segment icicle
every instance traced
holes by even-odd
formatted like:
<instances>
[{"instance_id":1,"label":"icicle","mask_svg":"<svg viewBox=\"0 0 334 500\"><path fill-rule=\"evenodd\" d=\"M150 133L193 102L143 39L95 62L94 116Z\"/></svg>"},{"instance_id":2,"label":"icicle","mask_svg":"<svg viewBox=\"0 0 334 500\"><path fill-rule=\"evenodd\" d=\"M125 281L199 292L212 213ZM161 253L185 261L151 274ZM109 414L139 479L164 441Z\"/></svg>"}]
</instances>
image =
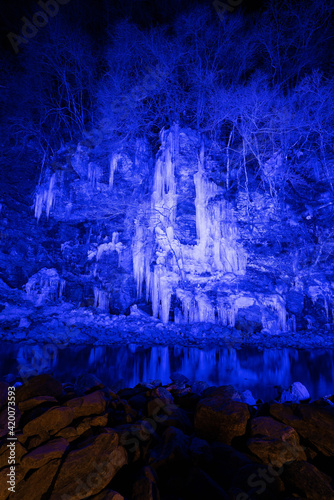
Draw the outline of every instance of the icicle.
<instances>
[{"instance_id":1,"label":"icicle","mask_svg":"<svg viewBox=\"0 0 334 500\"><path fill-rule=\"evenodd\" d=\"M178 195L175 169L178 164L179 150L179 131L176 125L169 130L163 130L160 137L162 146L155 164L154 180L151 201L151 215L146 227L138 222L133 243L133 266L138 298L142 293L146 283L146 299L152 301L153 316L168 322L171 297L176 288L182 305L182 311L176 310L174 316L176 322L188 322L201 321L216 322L216 317L226 324L235 324L235 311L231 305L217 308L211 302L205 292L196 294L191 290L181 291L180 284L192 276L208 272L212 274L225 273L244 274L246 267L246 254L241 245L237 243L238 233L233 214L226 201L216 198L223 191L216 184L205 179L205 156L204 143L202 143L198 161L198 172L193 176L196 193L195 203L196 211L196 227L198 242L195 246L185 245L180 242L175 235L176 208ZM154 272L151 271L151 261L155 259Z\"/></svg>"},{"instance_id":2,"label":"icicle","mask_svg":"<svg viewBox=\"0 0 334 500\"><path fill-rule=\"evenodd\" d=\"M88 179L91 184L93 188L96 188L98 182L101 174L100 171L99 167L95 163L89 162L88 165Z\"/></svg>"},{"instance_id":3,"label":"icicle","mask_svg":"<svg viewBox=\"0 0 334 500\"><path fill-rule=\"evenodd\" d=\"M59 289L59 298L61 298L63 294L66 284L66 280L62 279L60 280Z\"/></svg>"},{"instance_id":4,"label":"icicle","mask_svg":"<svg viewBox=\"0 0 334 500\"><path fill-rule=\"evenodd\" d=\"M109 187L111 188L113 187L114 179L114 174L116 170L118 162L121 158L121 155L119 154L113 154L113 155L110 162L109 177Z\"/></svg>"},{"instance_id":5,"label":"icicle","mask_svg":"<svg viewBox=\"0 0 334 500\"><path fill-rule=\"evenodd\" d=\"M137 297L141 296L143 289L143 284L145 280L146 276L146 232L144 227L140 225L138 221L136 221L136 230L133 242L133 248L132 252L133 260L133 266L134 278L136 282L137 288Z\"/></svg>"},{"instance_id":6,"label":"icicle","mask_svg":"<svg viewBox=\"0 0 334 500\"><path fill-rule=\"evenodd\" d=\"M198 312L198 318L200 322L209 322L214 323L215 321L215 308L211 303L208 297L205 293L201 293L203 294L196 295L196 299Z\"/></svg>"},{"instance_id":7,"label":"icicle","mask_svg":"<svg viewBox=\"0 0 334 500\"><path fill-rule=\"evenodd\" d=\"M121 253L124 247L124 245L120 242L118 242L118 234L120 233L114 232L113 231L112 237L112 241L108 243L104 243L98 246L96 257L96 260L99 261L101 257L104 253L110 253L116 250L119 255Z\"/></svg>"},{"instance_id":8,"label":"icicle","mask_svg":"<svg viewBox=\"0 0 334 500\"><path fill-rule=\"evenodd\" d=\"M38 222L43 212L44 207L48 219L50 214L51 209L54 205L55 201L55 193L54 189L56 184L56 173L53 173L50 179L48 188L46 189L44 186L39 188L39 193L36 194L35 201L35 216Z\"/></svg>"},{"instance_id":9,"label":"icicle","mask_svg":"<svg viewBox=\"0 0 334 500\"><path fill-rule=\"evenodd\" d=\"M50 211L51 209L54 205L55 197L54 188L56 181L56 173L54 173L51 178L50 180L49 187L47 195L46 212L47 218L49 218Z\"/></svg>"},{"instance_id":10,"label":"icicle","mask_svg":"<svg viewBox=\"0 0 334 500\"><path fill-rule=\"evenodd\" d=\"M294 314L291 314L291 317L288 319L287 324L287 331L296 332L296 319Z\"/></svg>"},{"instance_id":11,"label":"icicle","mask_svg":"<svg viewBox=\"0 0 334 500\"><path fill-rule=\"evenodd\" d=\"M36 194L35 203L35 218L36 218L38 222L43 212L44 200L44 192L40 193L38 193Z\"/></svg>"},{"instance_id":12,"label":"icicle","mask_svg":"<svg viewBox=\"0 0 334 500\"><path fill-rule=\"evenodd\" d=\"M226 326L234 326L235 324L236 315L237 309L235 305L234 301L228 300L222 297L217 297L217 308L218 322Z\"/></svg>"},{"instance_id":13,"label":"icicle","mask_svg":"<svg viewBox=\"0 0 334 500\"><path fill-rule=\"evenodd\" d=\"M109 297L109 293L99 289L96 287L94 287L94 307L107 311L109 311L110 300Z\"/></svg>"},{"instance_id":14,"label":"icicle","mask_svg":"<svg viewBox=\"0 0 334 500\"><path fill-rule=\"evenodd\" d=\"M160 292L159 294L161 298L161 307L159 316L160 316L163 323L168 323L169 319L170 308L171 302L171 296L172 294L169 281L168 282L168 277L163 276L165 277L160 277L160 282L159 284L160 288Z\"/></svg>"},{"instance_id":15,"label":"icicle","mask_svg":"<svg viewBox=\"0 0 334 500\"><path fill-rule=\"evenodd\" d=\"M278 313L278 328L283 332L287 331L287 316L284 298L277 294L266 296L268 295L260 294L258 296L258 301L262 306L268 307L272 309Z\"/></svg>"},{"instance_id":16,"label":"icicle","mask_svg":"<svg viewBox=\"0 0 334 500\"><path fill-rule=\"evenodd\" d=\"M325 295L324 296L324 306L326 314L326 318L328 322L329 316L329 311L327 299Z\"/></svg>"},{"instance_id":17,"label":"icicle","mask_svg":"<svg viewBox=\"0 0 334 500\"><path fill-rule=\"evenodd\" d=\"M194 249L197 259L202 262L206 270L210 272L218 271L231 272L238 274L245 274L247 260L245 251L237 242L238 234L232 211L225 200L214 201L215 196L220 193L220 188L212 182L207 182L203 176L203 166L200 166L198 171L194 176L196 192L195 207L196 205L196 226L198 241L197 248ZM212 255L214 266L209 262Z\"/></svg>"}]
</instances>

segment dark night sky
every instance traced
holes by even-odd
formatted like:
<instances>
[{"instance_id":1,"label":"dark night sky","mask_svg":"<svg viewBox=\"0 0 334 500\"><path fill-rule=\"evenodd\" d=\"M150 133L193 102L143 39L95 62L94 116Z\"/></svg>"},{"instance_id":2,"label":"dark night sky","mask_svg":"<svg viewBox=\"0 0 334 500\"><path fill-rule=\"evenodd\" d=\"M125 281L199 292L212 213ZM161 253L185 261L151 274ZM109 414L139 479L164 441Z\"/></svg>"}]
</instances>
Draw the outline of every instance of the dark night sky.
<instances>
[{"instance_id":1,"label":"dark night sky","mask_svg":"<svg viewBox=\"0 0 334 500\"><path fill-rule=\"evenodd\" d=\"M88 33L94 36L99 36L107 26L121 18L129 18L143 27L169 22L178 14L196 4L211 4L214 11L213 2L205 0L153 0L70 0L67 4L60 6L60 9L66 11L66 15L70 16L72 22L84 25ZM36 1L30 0L0 0L0 22L1 48L13 52L6 35L11 32L19 34L23 25L22 16L31 19L35 13L41 10L41 6ZM260 8L264 2L260 0L243 0L234 10L241 9L246 12L253 12Z\"/></svg>"}]
</instances>

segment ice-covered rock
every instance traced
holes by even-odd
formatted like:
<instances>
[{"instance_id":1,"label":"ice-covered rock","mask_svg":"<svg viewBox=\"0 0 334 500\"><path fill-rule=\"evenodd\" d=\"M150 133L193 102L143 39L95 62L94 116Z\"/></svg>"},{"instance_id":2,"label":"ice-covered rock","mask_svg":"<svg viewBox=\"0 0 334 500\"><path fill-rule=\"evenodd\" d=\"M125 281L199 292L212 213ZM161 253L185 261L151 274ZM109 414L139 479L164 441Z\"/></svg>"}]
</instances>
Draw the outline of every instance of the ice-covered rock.
<instances>
[{"instance_id":1,"label":"ice-covered rock","mask_svg":"<svg viewBox=\"0 0 334 500\"><path fill-rule=\"evenodd\" d=\"M245 390L239 395L241 396L241 400L243 403L247 403L248 405L252 406L256 405L256 401L252 394L250 390Z\"/></svg>"},{"instance_id":2,"label":"ice-covered rock","mask_svg":"<svg viewBox=\"0 0 334 500\"><path fill-rule=\"evenodd\" d=\"M36 306L44 304L48 301L54 302L58 299L62 297L66 283L64 279L61 279L56 269L43 268L39 271L29 278L28 282L24 285L24 289L29 299L34 302Z\"/></svg>"},{"instance_id":3,"label":"ice-covered rock","mask_svg":"<svg viewBox=\"0 0 334 500\"><path fill-rule=\"evenodd\" d=\"M18 326L20 327L18 328L28 328L31 324L31 322L26 318L21 318Z\"/></svg>"},{"instance_id":4,"label":"ice-covered rock","mask_svg":"<svg viewBox=\"0 0 334 500\"><path fill-rule=\"evenodd\" d=\"M282 391L281 396L280 394L279 402L282 403L289 401L290 403L290 401L298 403L301 401L306 400L310 398L310 395L307 389L302 383L298 382L294 382L288 389Z\"/></svg>"}]
</instances>

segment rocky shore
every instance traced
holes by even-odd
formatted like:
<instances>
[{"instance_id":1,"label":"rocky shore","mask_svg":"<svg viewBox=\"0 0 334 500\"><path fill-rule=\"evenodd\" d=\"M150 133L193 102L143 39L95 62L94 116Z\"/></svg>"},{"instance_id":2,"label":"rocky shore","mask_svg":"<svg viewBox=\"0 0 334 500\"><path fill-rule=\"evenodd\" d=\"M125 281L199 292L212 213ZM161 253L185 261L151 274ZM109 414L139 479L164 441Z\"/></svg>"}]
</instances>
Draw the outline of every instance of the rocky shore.
<instances>
[{"instance_id":1,"label":"rocky shore","mask_svg":"<svg viewBox=\"0 0 334 500\"><path fill-rule=\"evenodd\" d=\"M84 499L142 500L225 499L235 500L258 499L295 499L334 500L334 396L328 396L315 401L303 398L308 395L301 384L296 383L276 401L255 401L248 392L240 394L231 386L209 387L203 382L190 383L182 374L173 374L169 385L164 386L158 381L142 384L115 392L106 387L93 375L88 374L77 378L75 384L61 383L50 375L44 374L32 378L11 390L6 382L0 382L0 499L55 500ZM9 447L7 398L10 390L15 393L16 413L15 446ZM11 471L9 459L15 457L15 494L8 490Z\"/></svg>"},{"instance_id":2,"label":"rocky shore","mask_svg":"<svg viewBox=\"0 0 334 500\"><path fill-rule=\"evenodd\" d=\"M63 304L63 306L54 306L42 307L27 320L24 311L20 308L7 306L8 312L1 314L7 319L0 322L0 337L3 341L48 344L108 345L134 343L144 345L166 345L170 344L184 346L228 345L235 346L257 346L261 348L282 348L286 347L301 348L334 348L334 331L331 324L331 329L312 328L296 332L279 332L275 334L264 329L260 331L253 331L249 329L240 330L234 327L229 327L207 322L180 325L173 323L166 324L134 308L130 315L112 315L91 309L72 309L69 305Z\"/></svg>"}]
</instances>

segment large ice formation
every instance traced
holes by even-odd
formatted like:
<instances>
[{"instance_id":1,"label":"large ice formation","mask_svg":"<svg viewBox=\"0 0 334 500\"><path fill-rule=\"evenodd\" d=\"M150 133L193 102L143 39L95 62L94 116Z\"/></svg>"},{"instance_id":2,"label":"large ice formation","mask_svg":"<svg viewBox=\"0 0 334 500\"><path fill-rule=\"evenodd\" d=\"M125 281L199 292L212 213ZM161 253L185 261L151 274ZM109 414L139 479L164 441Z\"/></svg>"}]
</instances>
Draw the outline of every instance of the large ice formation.
<instances>
[{"instance_id":1,"label":"large ice formation","mask_svg":"<svg viewBox=\"0 0 334 500\"><path fill-rule=\"evenodd\" d=\"M177 229L177 208L179 193L178 180L187 175L179 164L180 149L179 145L180 133L178 126L174 125L171 129L161 131L161 149L155 164L153 187L150 207L146 211L146 217L136 220L136 229L133 244L133 265L138 297L142 295L145 284L146 292L146 300L151 300L153 315L168 323L170 317L172 297L180 305L173 308L175 322L219 322L234 326L236 310L234 300L223 296L213 300L210 296L208 282L222 279L226 274L243 275L246 270L247 257L244 249L238 242L238 231L231 207L223 197L222 189L215 183L207 179L205 169L205 151L203 142L199 142L197 168L191 173L195 196L197 242L193 245L182 243L176 235Z\"/></svg>"}]
</instances>

